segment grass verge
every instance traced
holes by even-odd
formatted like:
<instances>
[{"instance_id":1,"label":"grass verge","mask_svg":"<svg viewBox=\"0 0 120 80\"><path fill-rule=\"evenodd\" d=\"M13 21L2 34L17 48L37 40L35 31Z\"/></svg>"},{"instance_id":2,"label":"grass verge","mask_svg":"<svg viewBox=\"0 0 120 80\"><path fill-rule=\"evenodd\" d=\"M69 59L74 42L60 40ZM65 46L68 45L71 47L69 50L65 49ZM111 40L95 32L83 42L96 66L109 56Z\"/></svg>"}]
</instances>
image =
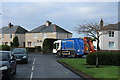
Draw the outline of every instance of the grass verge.
<instances>
[{"instance_id":1,"label":"grass verge","mask_svg":"<svg viewBox=\"0 0 120 80\"><path fill-rule=\"evenodd\" d=\"M64 63L78 71L82 72L88 75L94 77L92 78L97 78L101 80L109 80L107 79L112 80L120 80L120 66L109 66L101 65L100 68L96 68L95 65L87 65L86 60L87 59L61 59L57 61Z\"/></svg>"}]
</instances>

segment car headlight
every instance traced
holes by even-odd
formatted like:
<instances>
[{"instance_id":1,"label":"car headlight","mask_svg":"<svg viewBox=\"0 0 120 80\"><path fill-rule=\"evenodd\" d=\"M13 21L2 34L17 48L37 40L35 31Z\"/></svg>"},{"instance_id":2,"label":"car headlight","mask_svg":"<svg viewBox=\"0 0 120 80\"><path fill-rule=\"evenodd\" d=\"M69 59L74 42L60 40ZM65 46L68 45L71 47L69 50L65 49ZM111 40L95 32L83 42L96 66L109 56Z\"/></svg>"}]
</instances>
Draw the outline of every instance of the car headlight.
<instances>
[{"instance_id":1,"label":"car headlight","mask_svg":"<svg viewBox=\"0 0 120 80\"><path fill-rule=\"evenodd\" d=\"M28 58L25 56L23 56L23 58Z\"/></svg>"},{"instance_id":2,"label":"car headlight","mask_svg":"<svg viewBox=\"0 0 120 80\"><path fill-rule=\"evenodd\" d=\"M6 66L2 66L1 68L0 66L0 70L7 70L9 68Z\"/></svg>"}]
</instances>

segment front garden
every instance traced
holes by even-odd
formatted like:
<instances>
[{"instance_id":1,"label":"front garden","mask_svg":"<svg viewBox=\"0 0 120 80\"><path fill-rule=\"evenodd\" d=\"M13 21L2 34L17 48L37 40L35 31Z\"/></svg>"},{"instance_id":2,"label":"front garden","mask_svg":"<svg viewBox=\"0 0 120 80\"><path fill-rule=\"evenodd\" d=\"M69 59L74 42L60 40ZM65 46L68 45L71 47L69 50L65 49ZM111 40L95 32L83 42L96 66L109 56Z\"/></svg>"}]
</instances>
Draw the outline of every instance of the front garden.
<instances>
[{"instance_id":1,"label":"front garden","mask_svg":"<svg viewBox=\"0 0 120 80\"><path fill-rule=\"evenodd\" d=\"M120 56L119 58L120 54L117 52L96 52L98 53L93 53L87 56L87 58L69 58L61 59L58 61L68 65L69 66L76 70L81 72L94 78L96 78L102 80L109 80L107 79L112 80L120 80L120 65L119 67L120 63ZM95 64L96 64L96 57L97 57L96 55L100 56L98 57L98 61L99 67L97 68Z\"/></svg>"}]
</instances>

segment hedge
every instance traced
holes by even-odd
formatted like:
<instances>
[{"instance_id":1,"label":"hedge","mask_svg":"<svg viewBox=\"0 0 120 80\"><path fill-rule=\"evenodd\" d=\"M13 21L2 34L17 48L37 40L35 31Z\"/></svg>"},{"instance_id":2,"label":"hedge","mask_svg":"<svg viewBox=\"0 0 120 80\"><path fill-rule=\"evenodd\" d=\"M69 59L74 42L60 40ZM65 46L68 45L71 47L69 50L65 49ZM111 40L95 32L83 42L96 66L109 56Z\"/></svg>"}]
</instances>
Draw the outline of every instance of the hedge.
<instances>
[{"instance_id":1,"label":"hedge","mask_svg":"<svg viewBox=\"0 0 120 80\"><path fill-rule=\"evenodd\" d=\"M0 50L2 50L9 51L10 49L11 48L7 45L0 45Z\"/></svg>"},{"instance_id":2,"label":"hedge","mask_svg":"<svg viewBox=\"0 0 120 80\"><path fill-rule=\"evenodd\" d=\"M86 60L87 64L91 65L95 65L96 63L96 58L98 54L98 64L101 65L120 65L120 53L118 52L94 52L96 53L92 53L88 55L87 54Z\"/></svg>"},{"instance_id":3,"label":"hedge","mask_svg":"<svg viewBox=\"0 0 120 80\"><path fill-rule=\"evenodd\" d=\"M25 48L29 51L27 52L41 52L42 51L40 46L34 46L36 47L33 47L29 48L31 47L27 47Z\"/></svg>"},{"instance_id":4,"label":"hedge","mask_svg":"<svg viewBox=\"0 0 120 80\"><path fill-rule=\"evenodd\" d=\"M53 45L54 41L58 40L56 39L46 38L43 43L43 47L42 52L45 53L49 54L52 53L53 49Z\"/></svg>"}]
</instances>

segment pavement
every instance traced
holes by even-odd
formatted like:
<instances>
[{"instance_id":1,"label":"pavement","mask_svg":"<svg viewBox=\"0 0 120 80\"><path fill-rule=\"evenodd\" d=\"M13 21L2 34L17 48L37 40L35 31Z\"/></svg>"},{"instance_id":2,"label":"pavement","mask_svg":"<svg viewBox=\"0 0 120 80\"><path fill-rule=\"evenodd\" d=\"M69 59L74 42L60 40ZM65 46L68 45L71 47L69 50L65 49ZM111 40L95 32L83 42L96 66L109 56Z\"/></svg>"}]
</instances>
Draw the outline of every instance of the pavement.
<instances>
[{"instance_id":1,"label":"pavement","mask_svg":"<svg viewBox=\"0 0 120 80\"><path fill-rule=\"evenodd\" d=\"M84 80L81 77L74 73L72 71L58 63L57 61L59 58L54 55L47 55L36 53L30 53L29 56L29 60L28 64L17 64L17 72L16 74L12 76L11 80L49 80L47 79L52 80Z\"/></svg>"}]
</instances>

